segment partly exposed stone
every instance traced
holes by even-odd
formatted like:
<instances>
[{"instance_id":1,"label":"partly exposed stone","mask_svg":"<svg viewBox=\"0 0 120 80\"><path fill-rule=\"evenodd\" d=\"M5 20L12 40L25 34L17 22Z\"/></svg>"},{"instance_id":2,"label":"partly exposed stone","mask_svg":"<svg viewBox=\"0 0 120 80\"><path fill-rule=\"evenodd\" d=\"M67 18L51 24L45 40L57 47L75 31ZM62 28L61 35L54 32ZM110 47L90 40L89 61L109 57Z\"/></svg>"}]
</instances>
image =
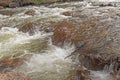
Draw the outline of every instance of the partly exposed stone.
<instances>
[{"instance_id":1,"label":"partly exposed stone","mask_svg":"<svg viewBox=\"0 0 120 80\"><path fill-rule=\"evenodd\" d=\"M109 8L108 7L104 8L103 7L97 8L93 7L95 8L86 8L86 9L75 12L74 13L72 18L62 22L59 22L55 27L53 36L52 41L53 39L53 44L57 46L63 46L67 43L70 43L75 45L76 46L76 50L69 56L74 55L76 55L77 58L79 55L78 61L85 67L90 70L103 70L106 65L109 67L111 66L109 65L113 65L113 66L112 70L118 72L118 71L120 67L119 57L120 59L119 52L120 52L119 45L120 38L118 36L120 35L119 32L120 31L118 26L120 25L119 22L119 18L118 16L119 12L118 8L113 7ZM102 13L103 13L103 15L99 15ZM115 11L117 12L114 12ZM82 16L83 15L85 16Z\"/></svg>"},{"instance_id":2,"label":"partly exposed stone","mask_svg":"<svg viewBox=\"0 0 120 80\"><path fill-rule=\"evenodd\" d=\"M0 62L0 72L6 72L8 69L8 71L12 69L20 66L24 63L24 59L20 58L12 58L14 59L8 58L10 59L1 59Z\"/></svg>"},{"instance_id":3,"label":"partly exposed stone","mask_svg":"<svg viewBox=\"0 0 120 80\"><path fill-rule=\"evenodd\" d=\"M77 80L75 79L82 80L92 80L92 77L90 76L91 74L92 73L88 70L81 68L80 69L76 70L78 69L72 70L71 69L70 74L69 79L72 80Z\"/></svg>"},{"instance_id":4,"label":"partly exposed stone","mask_svg":"<svg viewBox=\"0 0 120 80\"><path fill-rule=\"evenodd\" d=\"M14 15L16 12L11 10L0 10L0 14L10 16Z\"/></svg>"},{"instance_id":5,"label":"partly exposed stone","mask_svg":"<svg viewBox=\"0 0 120 80\"><path fill-rule=\"evenodd\" d=\"M70 12L65 12L63 13L62 14L62 15L67 16L72 16L72 13Z\"/></svg>"},{"instance_id":6,"label":"partly exposed stone","mask_svg":"<svg viewBox=\"0 0 120 80\"><path fill-rule=\"evenodd\" d=\"M93 6L98 6L102 7L111 6L115 7L120 5L120 2L91 2Z\"/></svg>"},{"instance_id":7,"label":"partly exposed stone","mask_svg":"<svg viewBox=\"0 0 120 80\"><path fill-rule=\"evenodd\" d=\"M33 16L35 15L35 11L33 10L29 10L25 12L25 14Z\"/></svg>"},{"instance_id":8,"label":"partly exposed stone","mask_svg":"<svg viewBox=\"0 0 120 80\"><path fill-rule=\"evenodd\" d=\"M0 80L30 80L25 74L17 72L9 72L1 74L0 75Z\"/></svg>"},{"instance_id":9,"label":"partly exposed stone","mask_svg":"<svg viewBox=\"0 0 120 80\"><path fill-rule=\"evenodd\" d=\"M75 28L72 24L66 22L62 22L57 25L56 26L54 32L53 39L52 37L53 43L54 45L63 46L64 43L67 42L71 42L71 38L72 39L74 34Z\"/></svg>"},{"instance_id":10,"label":"partly exposed stone","mask_svg":"<svg viewBox=\"0 0 120 80\"><path fill-rule=\"evenodd\" d=\"M21 26L19 29L19 31L26 32L24 33L29 32L31 34L33 34L35 29L35 27L34 23L30 22L28 23L26 23L22 25Z\"/></svg>"}]
</instances>

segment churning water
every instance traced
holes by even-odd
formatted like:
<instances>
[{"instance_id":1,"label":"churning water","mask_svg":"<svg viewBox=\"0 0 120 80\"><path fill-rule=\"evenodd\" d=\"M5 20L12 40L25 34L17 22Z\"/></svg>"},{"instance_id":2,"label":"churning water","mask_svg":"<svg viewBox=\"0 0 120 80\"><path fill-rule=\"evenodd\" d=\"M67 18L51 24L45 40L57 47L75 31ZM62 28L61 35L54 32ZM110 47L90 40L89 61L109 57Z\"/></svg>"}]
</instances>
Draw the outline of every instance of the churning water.
<instances>
[{"instance_id":1,"label":"churning water","mask_svg":"<svg viewBox=\"0 0 120 80\"><path fill-rule=\"evenodd\" d=\"M0 13L0 27L2 27L0 31L0 58L11 58L15 57L20 58L24 58L26 59L24 64L12 70L22 72L28 75L33 79L31 80L68 80L69 75L70 77L70 72L72 69L72 60L69 58L66 59L67 56L71 54L74 50L74 46L69 45L69 44L65 46L62 48L52 45L51 38L52 33L47 33L37 30L34 31L36 32L32 35L31 35L28 33L24 33L20 31L18 25L27 23L28 22L42 21L45 20L45 21L50 20L57 21L62 20L69 17L60 14L67 11L73 11L71 10L76 8L74 6L80 7L79 5L85 3L83 2L76 2L78 3L73 3L55 4L54 5L47 7L41 6L39 7L33 6L18 8L12 10L18 11L13 15L11 16L5 15L1 15ZM100 71L91 71L92 73L90 74L94 75L93 79L91 80L115 80L113 79L112 79L108 72ZM33 16L24 14L26 11L31 10L31 9L35 11L35 15ZM64 8L54 7L56 6L65 6ZM89 3L88 5L82 7L82 8L86 7L90 7ZM6 10L10 10L12 9L8 9ZM89 11L85 12L88 13ZM35 26L38 27L40 26Z\"/></svg>"},{"instance_id":2,"label":"churning water","mask_svg":"<svg viewBox=\"0 0 120 80\"><path fill-rule=\"evenodd\" d=\"M23 72L29 75L34 80L63 80L67 79L67 78L69 74L70 69L71 71L71 59L65 59L65 57L71 53L74 49L74 47L67 46L63 49L58 47L53 46L50 39L47 39L47 41L45 41L45 38L51 35L51 33L47 34L39 32L38 32L31 36L29 34L25 33L19 32L17 28L9 28L5 27L7 28L2 28L0 32L0 56L1 58L16 57L29 57L30 55L30 59L29 60L25 62L25 64L14 70L18 71Z\"/></svg>"},{"instance_id":3,"label":"churning water","mask_svg":"<svg viewBox=\"0 0 120 80\"><path fill-rule=\"evenodd\" d=\"M2 27L0 31L0 58L11 58L15 57L20 58L25 58L27 59L23 65L13 70L16 71L22 72L28 75L33 79L31 80L65 80L67 79L69 75L69 71L71 70L71 59L65 59L65 57L69 55L74 49L74 47L70 46L65 46L64 48L60 48L52 45L52 43L50 37L53 34L51 33L45 33L41 31L35 30L35 32L33 35L29 35L29 33L24 33L18 30L18 28L11 28L26 21L37 21L35 20L46 18L46 20L55 18L56 21L61 19L68 18L64 16L60 14L60 13L71 10L71 9L53 8L48 8L43 6L39 7L31 6L30 7L20 8L18 10L24 11L19 13L12 15L14 16L0 15L0 26ZM31 9L34 10L35 10L35 16L25 15L24 12ZM8 26L10 27L7 27Z\"/></svg>"}]
</instances>

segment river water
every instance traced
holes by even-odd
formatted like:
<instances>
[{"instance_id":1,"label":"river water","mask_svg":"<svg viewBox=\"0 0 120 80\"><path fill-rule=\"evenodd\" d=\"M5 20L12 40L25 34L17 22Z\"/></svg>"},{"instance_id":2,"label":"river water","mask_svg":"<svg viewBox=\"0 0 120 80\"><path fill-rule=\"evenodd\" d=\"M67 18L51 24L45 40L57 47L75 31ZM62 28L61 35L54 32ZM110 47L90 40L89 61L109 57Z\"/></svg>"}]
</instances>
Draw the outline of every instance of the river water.
<instances>
[{"instance_id":1,"label":"river water","mask_svg":"<svg viewBox=\"0 0 120 80\"><path fill-rule=\"evenodd\" d=\"M65 46L64 48L60 48L53 45L52 44L50 36L54 33L46 33L42 31L38 31L36 27L35 32L32 36L28 33L23 33L23 32L18 30L18 27L14 27L20 24L22 24L26 22L31 22L39 20L42 22L42 18L44 20L48 20L58 21L67 18L69 18L60 14L65 11L69 11L73 8L65 8L67 9L59 8L50 8L43 6L38 7L34 6L27 6L29 7L25 7L13 9L14 11L18 11L19 12L11 16L4 15L0 15L0 26L2 27L0 31L0 58L11 58L15 57L20 58L22 57L29 58L29 60L25 61L25 63L21 66L18 68L12 70L22 72L28 75L33 79L31 80L66 80L69 75L69 71L71 70L71 59L65 59L65 57L69 55L74 49L74 46ZM24 14L24 12L31 9L35 11L35 16L32 16ZM10 9L5 9L8 10L12 10Z\"/></svg>"},{"instance_id":2,"label":"river water","mask_svg":"<svg viewBox=\"0 0 120 80\"><path fill-rule=\"evenodd\" d=\"M74 10L82 5L83 7L81 8L90 7L90 4L85 2L72 2L68 3L54 4L47 7L43 6L30 6L12 9L6 9L4 10L9 10L16 11L16 13L11 16L7 15L4 15L0 14L0 28L1 26L0 35L0 58L13 58L15 57L20 58L24 58L28 60L25 60L24 64L12 70L22 72L28 75L33 80L68 80L69 75L70 77L70 72L73 68L73 64L74 64L70 58L64 59L74 51L74 45L72 46L68 44L66 45L62 48L54 46L51 41L52 32L48 33L47 33L43 31L38 31L40 30L36 27L41 27L40 25L34 26L37 28L34 30L34 34L30 35L29 33L24 33L21 31L19 31L19 28L21 24L24 24L30 22L32 22L41 21L38 23L47 24L46 22L49 21L57 22L71 17L72 16L65 16L61 14L64 12L70 11ZM92 75L94 75L93 79L91 80L113 80L107 71L92 71ZM31 9L35 11L35 15L33 16L25 14L24 13L29 10L31 10Z\"/></svg>"}]
</instances>

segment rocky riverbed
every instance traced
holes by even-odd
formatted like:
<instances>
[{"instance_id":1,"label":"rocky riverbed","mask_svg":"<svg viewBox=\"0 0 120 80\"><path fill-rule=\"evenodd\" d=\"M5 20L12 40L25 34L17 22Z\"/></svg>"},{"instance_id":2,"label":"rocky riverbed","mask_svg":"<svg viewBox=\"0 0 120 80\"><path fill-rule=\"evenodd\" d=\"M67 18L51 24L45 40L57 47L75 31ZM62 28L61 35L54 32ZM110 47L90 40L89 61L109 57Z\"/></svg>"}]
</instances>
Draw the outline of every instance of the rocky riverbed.
<instances>
[{"instance_id":1,"label":"rocky riverbed","mask_svg":"<svg viewBox=\"0 0 120 80\"><path fill-rule=\"evenodd\" d=\"M45 5L37 6L28 6L16 8L10 8L0 9L0 79L5 80L19 80L17 79L24 80L119 80L120 78L119 70L120 66L120 57L119 53L120 51L119 47L120 25L120 10L119 3L113 2L97 2L80 1L76 2L55 3L50 5L44 6Z\"/></svg>"}]
</instances>

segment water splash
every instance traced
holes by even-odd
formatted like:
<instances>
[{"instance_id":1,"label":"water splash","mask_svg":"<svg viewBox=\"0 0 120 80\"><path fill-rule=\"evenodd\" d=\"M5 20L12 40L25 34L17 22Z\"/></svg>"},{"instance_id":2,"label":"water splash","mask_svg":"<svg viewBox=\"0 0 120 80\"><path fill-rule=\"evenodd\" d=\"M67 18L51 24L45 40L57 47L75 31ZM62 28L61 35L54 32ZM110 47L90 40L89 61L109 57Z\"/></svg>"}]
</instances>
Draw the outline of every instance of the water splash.
<instances>
[{"instance_id":1,"label":"water splash","mask_svg":"<svg viewBox=\"0 0 120 80\"><path fill-rule=\"evenodd\" d=\"M65 57L69 55L74 49L74 47L65 45L64 49L54 46L51 44L51 40L50 39L46 40L48 41L47 45L46 43L40 43L42 39L45 40L45 36L46 37L53 34L49 33L46 33L38 32L33 35L32 36L26 33L19 32L17 28L13 28L5 27L1 29L0 34L1 32L0 36L4 35L5 39L4 37L5 40L1 40L0 47L0 56L1 58L8 57L8 56L12 58L13 56L14 58L16 54L18 58L19 57L23 57L27 55L32 55L29 59L29 60L25 62L25 64L13 70L15 70L20 72L24 72L24 73L29 75L33 80L65 80L69 76L69 72L71 69L71 59L65 59ZM45 48L42 46L47 46L46 45L50 47L49 49L45 49L45 51L46 52L40 52ZM35 44L33 45L31 47L31 44ZM29 41L33 40L32 41L32 42ZM41 47L43 48L41 49L40 47ZM10 37L5 37L8 36ZM37 44L36 42L37 40ZM41 46L39 45L43 45ZM35 47L35 51L34 49Z\"/></svg>"}]
</instances>

